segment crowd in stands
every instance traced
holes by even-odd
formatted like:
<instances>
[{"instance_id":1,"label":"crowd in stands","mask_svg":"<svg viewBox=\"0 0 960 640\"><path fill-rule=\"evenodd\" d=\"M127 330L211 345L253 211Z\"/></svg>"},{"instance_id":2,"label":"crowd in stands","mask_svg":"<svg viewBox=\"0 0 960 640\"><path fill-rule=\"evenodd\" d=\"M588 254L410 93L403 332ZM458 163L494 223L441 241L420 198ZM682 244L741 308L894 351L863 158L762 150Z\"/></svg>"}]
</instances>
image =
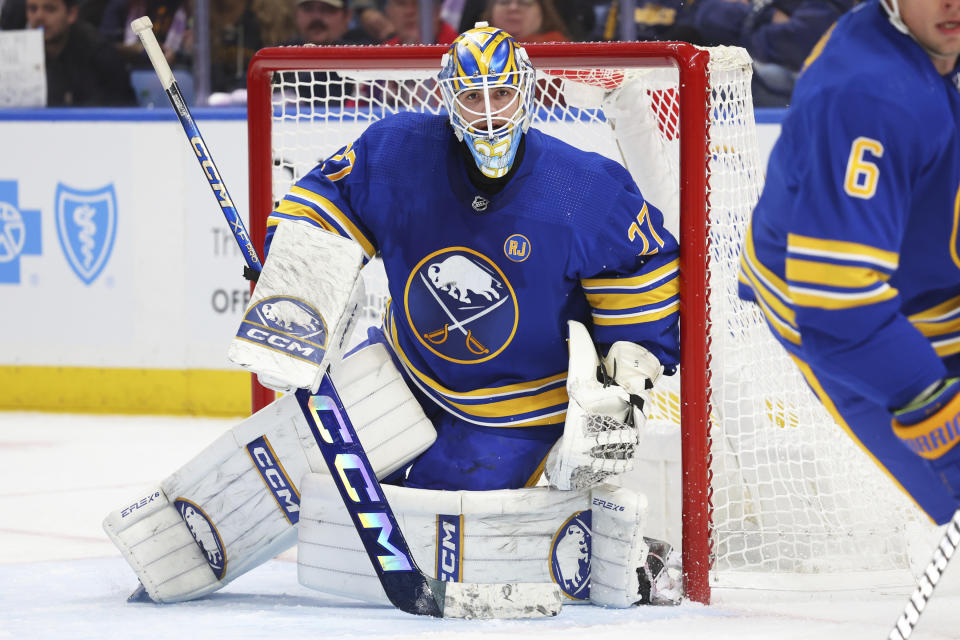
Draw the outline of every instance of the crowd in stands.
<instances>
[{"instance_id":1,"label":"crowd in stands","mask_svg":"<svg viewBox=\"0 0 960 640\"><path fill-rule=\"evenodd\" d=\"M190 72L193 49L191 0L0 0L0 30L43 28L49 106L136 105L138 99L130 83L131 71L151 68L129 23L138 16L149 15L168 62L175 68ZM757 106L787 106L793 85L807 55L833 23L859 0L636 0L634 18L638 40L684 41L703 46L734 45L745 47L754 59L754 99ZM421 42L420 0L209 0L210 91L227 94L245 87L247 63L259 48L275 45L413 44ZM502 28L524 42L618 40L622 18L619 0L434 0L433 43L446 44L480 19Z\"/></svg>"}]
</instances>

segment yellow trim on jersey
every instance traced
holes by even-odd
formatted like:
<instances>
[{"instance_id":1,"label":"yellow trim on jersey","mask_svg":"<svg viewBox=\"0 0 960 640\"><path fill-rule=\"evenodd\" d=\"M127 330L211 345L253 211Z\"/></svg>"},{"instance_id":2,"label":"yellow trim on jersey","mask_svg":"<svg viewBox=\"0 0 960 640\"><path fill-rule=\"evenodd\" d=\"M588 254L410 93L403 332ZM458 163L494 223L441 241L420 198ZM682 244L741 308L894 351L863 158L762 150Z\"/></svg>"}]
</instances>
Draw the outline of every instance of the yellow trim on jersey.
<instances>
[{"instance_id":1,"label":"yellow trim on jersey","mask_svg":"<svg viewBox=\"0 0 960 640\"><path fill-rule=\"evenodd\" d=\"M744 249L741 255L741 272L746 275L753 289L764 301L770 309L781 317L783 321L795 328L796 324L795 312L788 304L793 304L786 282L761 263L755 254L751 230L748 227Z\"/></svg>"},{"instance_id":2,"label":"yellow trim on jersey","mask_svg":"<svg viewBox=\"0 0 960 640\"><path fill-rule=\"evenodd\" d=\"M884 284L880 289L854 293L830 292L799 287L791 287L791 292L795 305L830 310L846 309L874 304L888 300L896 296L899 292L892 287Z\"/></svg>"},{"instance_id":3,"label":"yellow trim on jersey","mask_svg":"<svg viewBox=\"0 0 960 640\"><path fill-rule=\"evenodd\" d=\"M823 406L833 418L837 425L841 427L853 441L880 469L917 507L920 511L925 512L898 480L873 454L860 440L840 414L831 398L824 390L813 372L807 363L791 353L788 353ZM929 515L927 517L933 522Z\"/></svg>"},{"instance_id":4,"label":"yellow trim on jersey","mask_svg":"<svg viewBox=\"0 0 960 640\"><path fill-rule=\"evenodd\" d=\"M956 296L927 309L910 315L908 318L912 323L935 322L941 319L949 317L960 311L960 296Z\"/></svg>"},{"instance_id":5,"label":"yellow trim on jersey","mask_svg":"<svg viewBox=\"0 0 960 640\"><path fill-rule=\"evenodd\" d=\"M670 262L650 272L636 276L623 278L585 278L581 279L581 285L584 289L597 288L634 288L638 289L670 276L678 270L679 259L675 259Z\"/></svg>"},{"instance_id":6,"label":"yellow trim on jersey","mask_svg":"<svg viewBox=\"0 0 960 640\"><path fill-rule=\"evenodd\" d=\"M787 257L785 265L787 280L793 282L802 282L840 287L863 289L888 280L890 275L868 267L831 264L817 261Z\"/></svg>"},{"instance_id":7,"label":"yellow trim on jersey","mask_svg":"<svg viewBox=\"0 0 960 640\"><path fill-rule=\"evenodd\" d=\"M338 171L331 174L323 173L330 181L337 181L350 174L356 161L356 152L352 148L353 144L351 141L345 148L343 153L332 156L328 161L336 161L348 160L347 165ZM320 172L325 170L326 160L321 167Z\"/></svg>"},{"instance_id":8,"label":"yellow trim on jersey","mask_svg":"<svg viewBox=\"0 0 960 640\"><path fill-rule=\"evenodd\" d=\"M566 372L536 380L499 387L485 388L464 392L453 391L436 382L433 378L417 369L406 355L399 343L397 332L396 323L390 313L389 338L394 351L402 361L406 369L416 377L419 382L438 394L443 401L467 416L481 418L501 418L536 411L559 405L565 406L569 401L565 385L556 388L526 396L481 404L463 404L454 402L451 398L475 398L480 399L533 391L540 387L566 379ZM498 425L504 427L523 427L562 423L565 419L566 410L550 415Z\"/></svg>"},{"instance_id":9,"label":"yellow trim on jersey","mask_svg":"<svg viewBox=\"0 0 960 640\"><path fill-rule=\"evenodd\" d=\"M368 257L372 257L377 252L373 245L359 229L333 202L321 195L297 186L290 188L290 193L298 196L312 202L322 208L326 213L332 217L343 227L353 240L359 243L364 250Z\"/></svg>"},{"instance_id":10,"label":"yellow trim on jersey","mask_svg":"<svg viewBox=\"0 0 960 640\"><path fill-rule=\"evenodd\" d=\"M740 270L737 279L750 287L756 295L755 300L768 323L783 339L799 346L801 342L801 336L795 325L795 311L789 307L763 283L755 273L761 269L769 274L770 279L778 283L783 284L781 280L764 267L755 257L751 260L749 254L753 251L752 240L748 229L746 242L740 258Z\"/></svg>"},{"instance_id":11,"label":"yellow trim on jersey","mask_svg":"<svg viewBox=\"0 0 960 640\"><path fill-rule=\"evenodd\" d=\"M952 333L960 330L960 295L940 303L928 309L912 314L907 317L914 327L925 336L930 337ZM939 355L950 355L960 350L960 338L956 338L957 342L949 341L941 342L939 347L933 343L935 349Z\"/></svg>"},{"instance_id":12,"label":"yellow trim on jersey","mask_svg":"<svg viewBox=\"0 0 960 640\"><path fill-rule=\"evenodd\" d=\"M647 292L634 294L626 293L604 293L594 294L586 293L587 300L591 307L600 310L620 310L660 303L678 294L679 290L679 279L675 278L661 286Z\"/></svg>"},{"instance_id":13,"label":"yellow trim on jersey","mask_svg":"<svg viewBox=\"0 0 960 640\"><path fill-rule=\"evenodd\" d=\"M890 270L896 269L899 263L899 256L897 252L880 249L869 245L847 241L822 239L790 233L787 237L787 251L791 253L826 257L830 258L872 263Z\"/></svg>"},{"instance_id":14,"label":"yellow trim on jersey","mask_svg":"<svg viewBox=\"0 0 960 640\"><path fill-rule=\"evenodd\" d=\"M554 406L567 404L569 400L565 385L536 395L480 404L461 404L446 400L453 407L464 413L481 418L498 418L507 417L522 413L541 410Z\"/></svg>"},{"instance_id":15,"label":"yellow trim on jersey","mask_svg":"<svg viewBox=\"0 0 960 640\"><path fill-rule=\"evenodd\" d=\"M807 69L821 54L831 36L836 25L835 21L821 37L814 46L810 53L805 60L801 69L801 73Z\"/></svg>"},{"instance_id":16,"label":"yellow trim on jersey","mask_svg":"<svg viewBox=\"0 0 960 640\"><path fill-rule=\"evenodd\" d=\"M324 229L340 236L340 232L322 217L310 206L285 199L281 201L279 205L274 211L278 213L290 216L309 219ZM271 217L268 220L267 226L275 226L279 223L279 219Z\"/></svg>"},{"instance_id":17,"label":"yellow trim on jersey","mask_svg":"<svg viewBox=\"0 0 960 640\"><path fill-rule=\"evenodd\" d=\"M960 189L959 187L955 198L953 222L950 239L950 246L949 246L951 258L955 265L960 269L960 257L958 257L956 247L958 231L958 226L960 226Z\"/></svg>"},{"instance_id":18,"label":"yellow trim on jersey","mask_svg":"<svg viewBox=\"0 0 960 640\"><path fill-rule=\"evenodd\" d=\"M679 299L660 309L639 312L628 314L619 314L615 316L605 316L592 313L594 324L598 326L612 326L645 323L655 321L671 315L677 312L679 308Z\"/></svg>"},{"instance_id":19,"label":"yellow trim on jersey","mask_svg":"<svg viewBox=\"0 0 960 640\"><path fill-rule=\"evenodd\" d=\"M931 344L938 356L944 357L952 355L960 352L960 336L941 341L932 341Z\"/></svg>"}]
</instances>

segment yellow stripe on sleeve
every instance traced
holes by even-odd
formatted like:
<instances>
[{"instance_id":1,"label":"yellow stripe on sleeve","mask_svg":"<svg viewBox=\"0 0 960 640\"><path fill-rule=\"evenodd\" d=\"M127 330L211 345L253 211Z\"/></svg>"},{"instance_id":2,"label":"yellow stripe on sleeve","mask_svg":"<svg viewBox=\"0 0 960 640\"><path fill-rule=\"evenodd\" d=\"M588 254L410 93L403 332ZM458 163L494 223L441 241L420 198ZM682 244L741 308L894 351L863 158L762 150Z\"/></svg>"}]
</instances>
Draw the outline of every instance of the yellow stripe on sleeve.
<instances>
[{"instance_id":1,"label":"yellow stripe on sleeve","mask_svg":"<svg viewBox=\"0 0 960 640\"><path fill-rule=\"evenodd\" d=\"M613 316L607 316L592 314L594 324L598 326L615 326L633 324L638 324L656 321L669 316L677 312L679 308L679 300L678 300L661 309L653 311L619 315Z\"/></svg>"},{"instance_id":2,"label":"yellow stripe on sleeve","mask_svg":"<svg viewBox=\"0 0 960 640\"><path fill-rule=\"evenodd\" d=\"M592 288L612 288L616 287L627 288L641 288L671 275L673 271L678 271L679 259L676 259L650 272L636 276L623 278L585 278L581 279L581 284L585 289Z\"/></svg>"},{"instance_id":3,"label":"yellow stripe on sleeve","mask_svg":"<svg viewBox=\"0 0 960 640\"><path fill-rule=\"evenodd\" d=\"M787 239L787 251L794 253L803 253L847 260L875 263L890 270L895 269L900 261L898 252L883 250L869 245L853 242L816 238L790 233Z\"/></svg>"},{"instance_id":4,"label":"yellow stripe on sleeve","mask_svg":"<svg viewBox=\"0 0 960 640\"><path fill-rule=\"evenodd\" d=\"M749 280L751 286L769 308L791 326L796 327L795 311L785 304L783 300L792 300L786 283L758 260L755 254L751 235L748 229L744 251L741 255L741 271Z\"/></svg>"},{"instance_id":5,"label":"yellow stripe on sleeve","mask_svg":"<svg viewBox=\"0 0 960 640\"><path fill-rule=\"evenodd\" d=\"M874 304L888 300L896 296L899 292L891 287L885 285L879 289L856 294L834 293L792 286L791 291L795 305L830 310L847 309Z\"/></svg>"},{"instance_id":6,"label":"yellow stripe on sleeve","mask_svg":"<svg viewBox=\"0 0 960 640\"><path fill-rule=\"evenodd\" d=\"M793 282L800 282L858 289L869 287L888 280L890 275L868 267L831 264L817 261L793 258L787 257L785 267L787 280Z\"/></svg>"},{"instance_id":7,"label":"yellow stripe on sleeve","mask_svg":"<svg viewBox=\"0 0 960 640\"><path fill-rule=\"evenodd\" d=\"M675 278L659 287L643 293L635 294L602 293L598 294L586 293L586 297L591 307L600 310L620 310L660 303L679 293L679 279Z\"/></svg>"},{"instance_id":8,"label":"yellow stripe on sleeve","mask_svg":"<svg viewBox=\"0 0 960 640\"><path fill-rule=\"evenodd\" d=\"M288 200L283 200L275 210L278 213L290 216L309 219L317 224L324 229L340 236L339 231L332 226L328 221L323 218L312 208L307 205ZM274 218L274 225L280 223L278 219ZM268 227L271 223L268 219Z\"/></svg>"},{"instance_id":9,"label":"yellow stripe on sleeve","mask_svg":"<svg viewBox=\"0 0 960 640\"><path fill-rule=\"evenodd\" d=\"M330 200L320 195L297 186L291 188L290 192L321 207L325 212L336 220L364 250L368 257L372 257L376 252L374 246L351 220Z\"/></svg>"}]
</instances>

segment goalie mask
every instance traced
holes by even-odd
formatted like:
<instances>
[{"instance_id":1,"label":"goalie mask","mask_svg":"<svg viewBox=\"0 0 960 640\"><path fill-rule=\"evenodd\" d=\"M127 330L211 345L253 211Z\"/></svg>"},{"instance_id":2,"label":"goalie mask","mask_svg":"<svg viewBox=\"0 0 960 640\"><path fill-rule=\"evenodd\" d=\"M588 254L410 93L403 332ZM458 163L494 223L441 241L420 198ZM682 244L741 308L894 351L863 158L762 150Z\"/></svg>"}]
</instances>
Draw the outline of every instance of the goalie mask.
<instances>
[{"instance_id":1,"label":"goalie mask","mask_svg":"<svg viewBox=\"0 0 960 640\"><path fill-rule=\"evenodd\" d=\"M442 68L438 78L445 106L458 139L465 142L479 169L486 177L499 178L506 174L513 164L521 138L529 127L532 114L535 84L535 72L524 49L505 31L478 22L476 27L463 33L454 41L441 61Z\"/></svg>"}]
</instances>

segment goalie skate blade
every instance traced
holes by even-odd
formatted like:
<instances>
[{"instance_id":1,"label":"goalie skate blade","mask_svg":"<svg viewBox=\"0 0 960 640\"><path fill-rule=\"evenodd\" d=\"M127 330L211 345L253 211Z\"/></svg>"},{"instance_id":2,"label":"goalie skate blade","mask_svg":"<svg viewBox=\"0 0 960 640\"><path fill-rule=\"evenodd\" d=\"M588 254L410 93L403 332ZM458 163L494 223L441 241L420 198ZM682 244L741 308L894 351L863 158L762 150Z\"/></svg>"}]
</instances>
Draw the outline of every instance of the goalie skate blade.
<instances>
[{"instance_id":1,"label":"goalie skate blade","mask_svg":"<svg viewBox=\"0 0 960 640\"><path fill-rule=\"evenodd\" d=\"M559 588L556 584L540 583L473 584L446 582L445 587L443 613L443 618L486 619L515 619L557 616L562 607L562 596Z\"/></svg>"}]
</instances>

